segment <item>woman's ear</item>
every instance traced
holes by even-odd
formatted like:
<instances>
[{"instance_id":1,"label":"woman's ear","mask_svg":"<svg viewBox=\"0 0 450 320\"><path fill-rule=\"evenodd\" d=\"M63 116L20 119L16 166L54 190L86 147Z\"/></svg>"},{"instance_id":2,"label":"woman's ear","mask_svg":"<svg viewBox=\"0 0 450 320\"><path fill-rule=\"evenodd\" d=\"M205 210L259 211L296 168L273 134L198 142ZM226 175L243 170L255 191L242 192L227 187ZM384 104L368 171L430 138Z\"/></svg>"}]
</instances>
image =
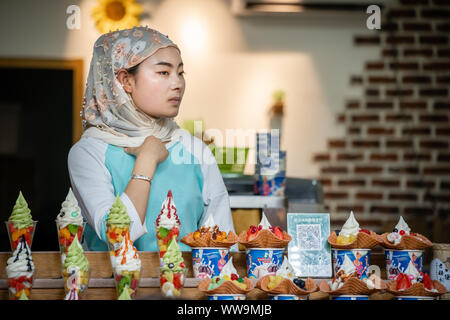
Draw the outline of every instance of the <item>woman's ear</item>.
<instances>
[{"instance_id":1,"label":"woman's ear","mask_svg":"<svg viewBox=\"0 0 450 320\"><path fill-rule=\"evenodd\" d=\"M134 80L133 76L126 71L125 69L122 69L118 71L117 76L118 81L121 83L126 93L132 93L133 90Z\"/></svg>"}]
</instances>

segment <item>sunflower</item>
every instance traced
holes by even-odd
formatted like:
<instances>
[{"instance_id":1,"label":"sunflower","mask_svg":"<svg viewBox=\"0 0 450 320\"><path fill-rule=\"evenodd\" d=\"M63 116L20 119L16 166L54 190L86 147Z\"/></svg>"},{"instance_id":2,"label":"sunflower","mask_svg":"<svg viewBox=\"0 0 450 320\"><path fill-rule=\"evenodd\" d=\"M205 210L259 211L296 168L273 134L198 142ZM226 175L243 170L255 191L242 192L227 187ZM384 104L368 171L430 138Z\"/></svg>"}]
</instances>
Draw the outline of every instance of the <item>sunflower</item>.
<instances>
[{"instance_id":1,"label":"sunflower","mask_svg":"<svg viewBox=\"0 0 450 320\"><path fill-rule=\"evenodd\" d=\"M124 29L131 28L139 24L139 16L142 12L142 8L141 5L135 3L135 0L98 0L98 5L92 9L91 14L96 24L97 29L102 33L106 33L118 29Z\"/></svg>"}]
</instances>

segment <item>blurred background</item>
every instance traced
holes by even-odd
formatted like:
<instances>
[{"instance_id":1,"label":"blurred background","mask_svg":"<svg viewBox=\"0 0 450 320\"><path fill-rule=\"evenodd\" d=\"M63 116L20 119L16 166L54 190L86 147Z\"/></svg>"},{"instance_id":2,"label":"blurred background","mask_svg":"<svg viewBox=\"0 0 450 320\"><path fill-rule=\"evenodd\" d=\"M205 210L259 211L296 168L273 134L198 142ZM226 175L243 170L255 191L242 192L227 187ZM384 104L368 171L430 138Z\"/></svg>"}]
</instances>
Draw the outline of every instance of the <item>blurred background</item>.
<instances>
[{"instance_id":1,"label":"blurred background","mask_svg":"<svg viewBox=\"0 0 450 320\"><path fill-rule=\"evenodd\" d=\"M168 35L181 49L186 73L186 90L177 122L188 129L195 120L202 121L202 131L210 134L203 140L220 148L228 145L218 137L231 128L250 132L242 143L248 149L247 164L232 176L223 171L230 198L237 233L258 222L264 207L271 223L286 226L286 212L330 212L333 231L340 228L352 209L361 227L381 233L391 231L402 214L412 231L424 234L435 242L449 243L450 183L450 92L450 2L445 0L351 1L179 0L16 0L0 2L0 73L0 219L7 220L21 189L38 224L32 250L58 250L54 220L70 186L67 168L67 152L81 135L80 109L94 43L100 35L119 23L123 26L146 25ZM257 173L254 163L256 140L254 132L274 128L281 129L280 149L286 151L285 188L282 194L255 196L254 185ZM9 251L5 227L0 229L0 251ZM377 22L376 11L367 12L367 7L373 3L380 8L379 29L370 28Z\"/></svg>"}]
</instances>

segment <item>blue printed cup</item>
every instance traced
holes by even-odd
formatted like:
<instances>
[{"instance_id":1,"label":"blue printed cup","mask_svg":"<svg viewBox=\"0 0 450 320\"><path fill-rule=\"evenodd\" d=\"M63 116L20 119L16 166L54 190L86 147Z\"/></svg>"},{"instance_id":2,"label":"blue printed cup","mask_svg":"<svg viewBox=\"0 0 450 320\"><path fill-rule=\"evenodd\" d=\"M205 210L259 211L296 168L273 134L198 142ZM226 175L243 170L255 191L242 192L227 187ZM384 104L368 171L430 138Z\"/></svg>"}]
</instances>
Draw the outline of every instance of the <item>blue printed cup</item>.
<instances>
[{"instance_id":1,"label":"blue printed cup","mask_svg":"<svg viewBox=\"0 0 450 320\"><path fill-rule=\"evenodd\" d=\"M281 294L277 295L269 295L269 299L272 300L307 300L307 296L301 296L286 294Z\"/></svg>"},{"instance_id":2,"label":"blue printed cup","mask_svg":"<svg viewBox=\"0 0 450 320\"><path fill-rule=\"evenodd\" d=\"M333 296L332 295L331 300L369 300L369 296L367 295L341 295L339 296Z\"/></svg>"},{"instance_id":3,"label":"blue printed cup","mask_svg":"<svg viewBox=\"0 0 450 320\"><path fill-rule=\"evenodd\" d=\"M215 276L219 276L222 269L229 260L229 248L200 247L196 248L192 248L192 261L194 276L195 278L202 279L211 278Z\"/></svg>"},{"instance_id":4,"label":"blue printed cup","mask_svg":"<svg viewBox=\"0 0 450 320\"><path fill-rule=\"evenodd\" d=\"M216 294L214 295L209 295L207 296L207 300L246 300L246 296L242 294Z\"/></svg>"},{"instance_id":5,"label":"blue printed cup","mask_svg":"<svg viewBox=\"0 0 450 320\"><path fill-rule=\"evenodd\" d=\"M435 297L421 296L397 296L393 298L395 299L393 300L433 300L437 299Z\"/></svg>"},{"instance_id":6,"label":"blue printed cup","mask_svg":"<svg viewBox=\"0 0 450 320\"><path fill-rule=\"evenodd\" d=\"M396 280L399 274L402 273L409 275L407 276L413 275L406 272L406 271L410 262L415 266L419 273L423 273L423 250L393 250L385 249L386 268L387 280Z\"/></svg>"},{"instance_id":7,"label":"blue printed cup","mask_svg":"<svg viewBox=\"0 0 450 320\"><path fill-rule=\"evenodd\" d=\"M283 258L284 249L276 248L251 248L246 250L247 272L248 278L259 279L267 275L275 275L277 271L281 266Z\"/></svg>"},{"instance_id":8,"label":"blue printed cup","mask_svg":"<svg viewBox=\"0 0 450 320\"><path fill-rule=\"evenodd\" d=\"M341 267L344 261L345 256L348 256L349 258L355 266L357 274L360 279L367 277L367 270L370 265L370 249L332 249L332 254L333 268L334 276Z\"/></svg>"}]
</instances>

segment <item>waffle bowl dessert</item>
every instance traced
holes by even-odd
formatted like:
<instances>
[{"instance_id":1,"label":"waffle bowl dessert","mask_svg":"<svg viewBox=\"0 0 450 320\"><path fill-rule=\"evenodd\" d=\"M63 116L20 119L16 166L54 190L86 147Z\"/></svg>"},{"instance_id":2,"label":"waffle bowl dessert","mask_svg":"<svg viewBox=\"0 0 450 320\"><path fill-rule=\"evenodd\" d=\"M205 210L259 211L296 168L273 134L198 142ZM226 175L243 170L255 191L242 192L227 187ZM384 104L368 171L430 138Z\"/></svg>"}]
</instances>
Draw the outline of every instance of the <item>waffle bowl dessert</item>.
<instances>
[{"instance_id":1,"label":"waffle bowl dessert","mask_svg":"<svg viewBox=\"0 0 450 320\"><path fill-rule=\"evenodd\" d=\"M219 276L204 280L199 283L198 289L203 292L208 296L217 295L244 295L248 293L253 290L254 286L253 282L249 279L245 277L243 278L238 275L236 270L232 263L232 259L231 257L222 270Z\"/></svg>"},{"instance_id":2,"label":"waffle bowl dessert","mask_svg":"<svg viewBox=\"0 0 450 320\"><path fill-rule=\"evenodd\" d=\"M349 295L370 295L386 288L386 284L377 276L373 274L367 278L359 279L354 265L346 255L344 262L336 275L332 280L328 281L323 280L320 285L320 291L327 293L332 296Z\"/></svg>"},{"instance_id":3,"label":"waffle bowl dessert","mask_svg":"<svg viewBox=\"0 0 450 320\"><path fill-rule=\"evenodd\" d=\"M405 221L402 216L401 216L397 224L391 233L384 233L380 236L381 240L381 244L384 248L388 249L399 250L423 250L433 245L431 241L424 236L420 234L416 233L412 233L410 228Z\"/></svg>"},{"instance_id":4,"label":"waffle bowl dessert","mask_svg":"<svg viewBox=\"0 0 450 320\"><path fill-rule=\"evenodd\" d=\"M351 211L350 215L340 231L338 236L334 231L329 235L328 241L332 248L341 249L371 249L376 246L381 242L380 236L374 232L366 229L360 229L358 223L354 217L353 211Z\"/></svg>"},{"instance_id":5,"label":"waffle bowl dessert","mask_svg":"<svg viewBox=\"0 0 450 320\"><path fill-rule=\"evenodd\" d=\"M395 296L400 297L437 297L441 295L446 293L446 287L436 280L432 280L426 272L422 277L416 278L410 276L405 274L400 274L395 281L390 281L387 285L387 291Z\"/></svg>"},{"instance_id":6,"label":"waffle bowl dessert","mask_svg":"<svg viewBox=\"0 0 450 320\"><path fill-rule=\"evenodd\" d=\"M218 225L215 224L212 215L210 215L202 227L194 232L189 233L181 239L181 242L193 248L203 247L228 248L232 246L237 242L238 238L236 234L232 231L228 231L228 235L225 231L221 231Z\"/></svg>"},{"instance_id":7,"label":"waffle bowl dessert","mask_svg":"<svg viewBox=\"0 0 450 320\"><path fill-rule=\"evenodd\" d=\"M251 225L248 230L241 232L238 238L238 242L242 245L247 248L283 248L288 245L292 238L288 233L282 230L279 226L273 227L271 225L268 221L264 213L263 212L261 221L258 226Z\"/></svg>"},{"instance_id":8,"label":"waffle bowl dessert","mask_svg":"<svg viewBox=\"0 0 450 320\"><path fill-rule=\"evenodd\" d=\"M277 271L275 276L269 275L262 278L258 280L256 287L269 294L270 295L285 295L306 296L311 293L319 290L317 283L313 280L309 278L305 280L300 279L295 277L292 267L289 262L285 255L281 268Z\"/></svg>"}]
</instances>

